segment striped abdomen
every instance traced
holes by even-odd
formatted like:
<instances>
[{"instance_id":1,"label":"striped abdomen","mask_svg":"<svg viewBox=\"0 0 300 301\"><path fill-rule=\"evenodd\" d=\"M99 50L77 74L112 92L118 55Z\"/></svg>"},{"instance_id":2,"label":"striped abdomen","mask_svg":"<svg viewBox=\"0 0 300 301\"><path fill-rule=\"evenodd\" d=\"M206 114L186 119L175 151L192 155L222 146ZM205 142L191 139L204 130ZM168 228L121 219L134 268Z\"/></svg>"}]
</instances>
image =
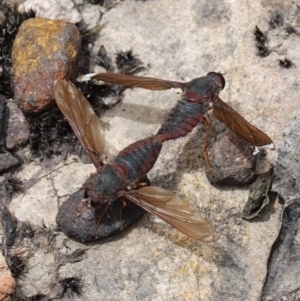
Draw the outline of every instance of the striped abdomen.
<instances>
[{"instance_id":1,"label":"striped abdomen","mask_svg":"<svg viewBox=\"0 0 300 301\"><path fill-rule=\"evenodd\" d=\"M181 99L171 111L162 125L157 134L163 136L163 141L167 140L174 139L185 136L188 133L203 119L204 109L203 104L196 103L188 101L185 99Z\"/></svg>"},{"instance_id":2,"label":"striped abdomen","mask_svg":"<svg viewBox=\"0 0 300 301\"><path fill-rule=\"evenodd\" d=\"M160 137L156 136L153 136L148 138L138 141L130 145L121 151L115 159L115 163L119 163L125 165L128 169L128 180L137 180L141 178L149 172L155 163L158 157L162 147L162 141Z\"/></svg>"}]
</instances>

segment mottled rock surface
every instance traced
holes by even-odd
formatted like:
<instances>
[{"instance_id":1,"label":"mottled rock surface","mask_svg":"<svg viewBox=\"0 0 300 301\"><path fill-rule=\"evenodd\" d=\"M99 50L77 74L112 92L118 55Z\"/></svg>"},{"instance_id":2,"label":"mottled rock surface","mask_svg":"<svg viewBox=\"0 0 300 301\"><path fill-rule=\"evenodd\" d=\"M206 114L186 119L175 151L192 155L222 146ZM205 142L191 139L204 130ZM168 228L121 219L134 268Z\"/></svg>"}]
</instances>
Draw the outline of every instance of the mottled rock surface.
<instances>
[{"instance_id":1,"label":"mottled rock surface","mask_svg":"<svg viewBox=\"0 0 300 301\"><path fill-rule=\"evenodd\" d=\"M50 19L59 19L67 21L73 23L79 23L82 19L81 15L75 6L73 1L69 0L49 0L45 1L35 0L28 0L21 4L18 11L23 12L23 11L27 12L33 10L37 17L42 17Z\"/></svg>"},{"instance_id":2,"label":"mottled rock surface","mask_svg":"<svg viewBox=\"0 0 300 301\"><path fill-rule=\"evenodd\" d=\"M7 121L5 140L5 145L7 149L12 149L25 143L28 141L30 133L29 130L29 126L21 109L19 109L16 103L11 101L10 100L7 104Z\"/></svg>"},{"instance_id":3,"label":"mottled rock surface","mask_svg":"<svg viewBox=\"0 0 300 301\"><path fill-rule=\"evenodd\" d=\"M18 165L19 164L19 160L14 156L10 153L6 151L2 152L0 152L0 172L6 171L7 170Z\"/></svg>"},{"instance_id":4,"label":"mottled rock surface","mask_svg":"<svg viewBox=\"0 0 300 301\"><path fill-rule=\"evenodd\" d=\"M296 117L287 127L284 131L283 141L278 144L278 156L275 168L273 186L273 190L277 192L283 200L284 204L284 208L281 219L282 225L277 238L274 243L272 248L268 265L268 273L263 291L262 300L270 300L274 301L285 300L298 300L300 292L299 288L300 280L299 282L300 274L299 261L300 257L299 244L300 237L299 236L300 223L299 216L300 212L299 189L299 176L300 144L298 131L300 119Z\"/></svg>"},{"instance_id":5,"label":"mottled rock surface","mask_svg":"<svg viewBox=\"0 0 300 301\"><path fill-rule=\"evenodd\" d=\"M267 276L266 283L263 292L263 300L271 300L275 301L284 300L297 300L297 298L293 298L292 295L299 295L300 260L299 243L300 235L299 237L300 223L299 217L300 213L300 202L298 198L287 203L282 215L282 226L277 238L272 248L269 264L269 272Z\"/></svg>"},{"instance_id":6,"label":"mottled rock surface","mask_svg":"<svg viewBox=\"0 0 300 301\"><path fill-rule=\"evenodd\" d=\"M246 142L229 131L218 136L215 142L211 142L208 151L209 166L206 164L206 175L210 182L214 184L243 185L247 184L254 179L255 173L255 156L253 155L254 149L252 145Z\"/></svg>"},{"instance_id":7,"label":"mottled rock surface","mask_svg":"<svg viewBox=\"0 0 300 301\"><path fill-rule=\"evenodd\" d=\"M274 179L273 190L277 192L284 200L285 202L300 197L299 165L300 155L300 136L299 134L300 118L296 118L284 131L283 141L279 143L278 148L278 158L275 169L275 175Z\"/></svg>"},{"instance_id":8,"label":"mottled rock surface","mask_svg":"<svg viewBox=\"0 0 300 301\"><path fill-rule=\"evenodd\" d=\"M55 104L52 95L52 86L53 78L72 78L76 76L78 59L81 43L79 32L76 26L63 20L50 20L43 18L33 18L23 22L21 26L14 42L12 55L14 68L14 80L15 84L14 95L15 100L24 111L30 113L38 113Z\"/></svg>"},{"instance_id":9,"label":"mottled rock surface","mask_svg":"<svg viewBox=\"0 0 300 301\"><path fill-rule=\"evenodd\" d=\"M250 222L240 219L241 208L248 196L247 190L229 186L213 187L205 176L205 165L202 155L206 127L200 125L183 138L165 143L159 159L149 175L152 184L168 189L187 200L212 223L220 235L220 240L214 243L196 242L185 237L156 217L148 214L128 230L97 243L84 246L60 233L55 237L55 243L42 245L28 261L26 276L18 280L25 296L31 296L41 291L57 278L78 275L84 280L83 295L73 298L79 300L204 300L215 301L219 300L254 301L259 300L267 273L269 254L280 227L281 203L272 201L256 219ZM170 80L187 81L206 74L210 71L218 71L225 74L226 86L219 96L252 123L268 134L278 146L281 141L284 129L299 115L299 94L300 40L297 35L287 33L285 29L288 24L295 26L298 22L299 10L291 1L254 1L207 1L189 0L184 2L165 0L155 1L124 1L104 14L102 20L104 25L94 49L104 45L109 53L133 48L143 62L150 65L146 75ZM33 162L18 173L20 178L34 184L20 196L14 198L9 206L20 220L29 220L36 227L55 226L55 217L62 202L82 185L94 167L76 162L70 163L51 173L37 162ZM106 137L111 146L110 150L115 154L130 143L154 134L159 129L164 117L180 98L175 91L156 92L134 89L127 91L122 103L104 113L100 118L107 124ZM265 58L257 57L253 33L256 24L267 34L270 54ZM66 264L58 267L55 263L55 252L68 254L82 247L88 248L82 261ZM277 12L283 12L284 22L274 29L269 27L267 18ZM289 69L283 68L277 62L287 56L295 65ZM277 153L267 150L266 164L274 163ZM93 6L87 5L83 10L93 12Z\"/></svg>"},{"instance_id":10,"label":"mottled rock surface","mask_svg":"<svg viewBox=\"0 0 300 301\"><path fill-rule=\"evenodd\" d=\"M5 104L3 96L0 95L0 152L3 148L4 142L4 133L3 128L4 124L5 108Z\"/></svg>"}]
</instances>

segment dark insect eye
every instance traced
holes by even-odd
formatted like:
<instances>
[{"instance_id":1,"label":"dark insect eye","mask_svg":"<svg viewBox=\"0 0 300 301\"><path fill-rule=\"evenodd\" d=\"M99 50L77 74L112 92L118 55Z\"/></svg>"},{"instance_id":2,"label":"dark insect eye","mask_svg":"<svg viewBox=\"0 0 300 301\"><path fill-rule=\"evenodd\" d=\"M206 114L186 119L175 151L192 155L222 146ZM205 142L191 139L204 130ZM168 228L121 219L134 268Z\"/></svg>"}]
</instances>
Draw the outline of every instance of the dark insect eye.
<instances>
[{"instance_id":1,"label":"dark insect eye","mask_svg":"<svg viewBox=\"0 0 300 301\"><path fill-rule=\"evenodd\" d=\"M212 78L218 82L222 89L224 89L225 85L225 79L221 73L214 72L210 72L206 75L211 78Z\"/></svg>"},{"instance_id":2,"label":"dark insect eye","mask_svg":"<svg viewBox=\"0 0 300 301\"><path fill-rule=\"evenodd\" d=\"M90 200L90 205L94 208L95 208L101 205L101 203L100 199L98 199L96 195L89 189L87 189L86 191L85 189L84 196L85 198L89 198Z\"/></svg>"}]
</instances>

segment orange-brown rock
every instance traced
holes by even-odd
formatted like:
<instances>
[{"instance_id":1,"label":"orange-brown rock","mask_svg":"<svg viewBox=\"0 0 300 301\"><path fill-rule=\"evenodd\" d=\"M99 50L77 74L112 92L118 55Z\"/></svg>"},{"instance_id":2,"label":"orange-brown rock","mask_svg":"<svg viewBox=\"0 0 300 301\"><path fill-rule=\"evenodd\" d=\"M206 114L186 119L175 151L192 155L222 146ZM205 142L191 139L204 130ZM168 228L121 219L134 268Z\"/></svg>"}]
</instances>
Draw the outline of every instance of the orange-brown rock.
<instances>
[{"instance_id":1,"label":"orange-brown rock","mask_svg":"<svg viewBox=\"0 0 300 301\"><path fill-rule=\"evenodd\" d=\"M62 20L50 20L43 18L31 18L22 23L16 38L14 42L12 54L13 60L15 88L15 99L20 107L27 113L38 113L45 110L54 104L52 93L52 83L54 78L73 78L77 72L77 64L81 46L81 39L79 31L75 25Z\"/></svg>"},{"instance_id":2,"label":"orange-brown rock","mask_svg":"<svg viewBox=\"0 0 300 301\"><path fill-rule=\"evenodd\" d=\"M11 273L8 268L5 261L4 257L1 256L0 259L0 301L7 301L11 300L11 297L14 291L16 283L14 278L12 277Z\"/></svg>"}]
</instances>

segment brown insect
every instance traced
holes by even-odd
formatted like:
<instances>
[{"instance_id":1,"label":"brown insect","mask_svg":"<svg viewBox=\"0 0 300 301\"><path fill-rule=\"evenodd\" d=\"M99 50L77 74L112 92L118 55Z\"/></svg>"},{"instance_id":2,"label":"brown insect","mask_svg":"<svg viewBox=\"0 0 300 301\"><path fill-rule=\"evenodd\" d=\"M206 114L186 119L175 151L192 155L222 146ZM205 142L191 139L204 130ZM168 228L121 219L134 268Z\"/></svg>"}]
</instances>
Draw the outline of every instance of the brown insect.
<instances>
[{"instance_id":1,"label":"brown insect","mask_svg":"<svg viewBox=\"0 0 300 301\"><path fill-rule=\"evenodd\" d=\"M77 137L83 145L94 164L96 168L97 172L93 177L91 186L85 188L85 198L82 203L88 202L90 207L97 208L101 207L102 211L98 225L112 202L118 199L123 203L129 200L151 213L159 217L170 224L178 230L188 236L195 239L205 241L214 241L218 239L218 235L208 221L200 216L192 206L187 202L177 197L171 192L159 187L149 186L141 180L151 169L159 155L164 139L160 134L136 142L130 145L120 152L112 163L108 164L104 164L101 158L105 143L104 133L100 121L89 103L77 88L67 81L63 80L55 80L53 88L55 100L72 127Z\"/></svg>"},{"instance_id":2,"label":"brown insect","mask_svg":"<svg viewBox=\"0 0 300 301\"><path fill-rule=\"evenodd\" d=\"M269 136L253 125L227 104L219 98L219 92L225 87L225 80L222 74L214 72L209 72L206 76L194 79L189 82L178 82L147 77L142 77L130 75L120 74L101 73L82 76L79 80L87 80L92 79L101 80L112 84L121 85L128 87L137 87L152 90L165 90L173 88L180 88L183 92L183 97L170 112L165 121L158 132L158 134L164 136L164 140L174 139L184 136L194 128L200 121L204 121L207 128L204 151L204 155L208 163L207 153L209 130L210 126L209 115L206 114L211 108L215 117L226 125L230 130L243 139L256 146L268 145L273 143Z\"/></svg>"}]
</instances>

